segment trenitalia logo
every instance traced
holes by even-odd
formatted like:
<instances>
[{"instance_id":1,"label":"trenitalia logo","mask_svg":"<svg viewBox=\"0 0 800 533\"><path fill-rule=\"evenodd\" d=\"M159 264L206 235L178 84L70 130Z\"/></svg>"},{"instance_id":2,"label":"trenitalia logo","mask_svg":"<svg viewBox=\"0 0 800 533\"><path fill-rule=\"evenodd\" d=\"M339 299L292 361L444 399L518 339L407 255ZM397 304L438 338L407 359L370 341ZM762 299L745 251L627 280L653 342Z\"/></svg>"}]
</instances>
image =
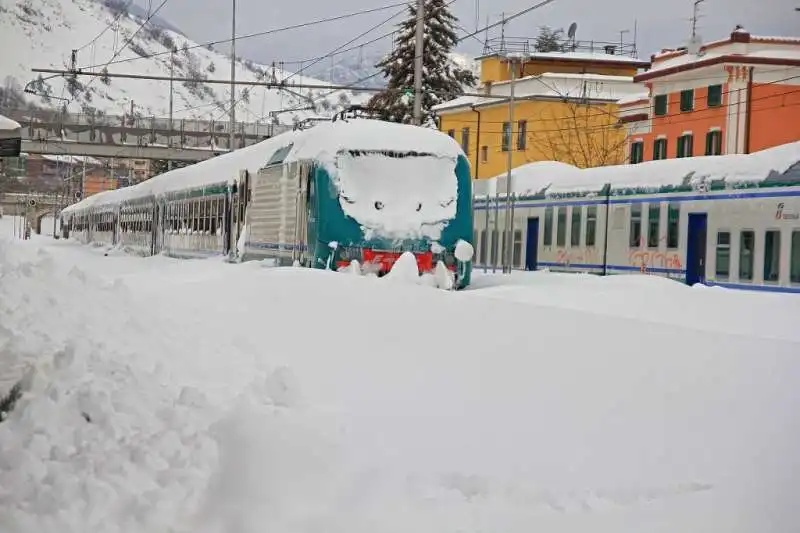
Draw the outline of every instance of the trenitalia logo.
<instances>
[{"instance_id":1,"label":"trenitalia logo","mask_svg":"<svg viewBox=\"0 0 800 533\"><path fill-rule=\"evenodd\" d=\"M788 213L784 211L785 205L784 201L777 204L777 208L775 216L776 220L800 220L800 213L795 212L793 213Z\"/></svg>"}]
</instances>

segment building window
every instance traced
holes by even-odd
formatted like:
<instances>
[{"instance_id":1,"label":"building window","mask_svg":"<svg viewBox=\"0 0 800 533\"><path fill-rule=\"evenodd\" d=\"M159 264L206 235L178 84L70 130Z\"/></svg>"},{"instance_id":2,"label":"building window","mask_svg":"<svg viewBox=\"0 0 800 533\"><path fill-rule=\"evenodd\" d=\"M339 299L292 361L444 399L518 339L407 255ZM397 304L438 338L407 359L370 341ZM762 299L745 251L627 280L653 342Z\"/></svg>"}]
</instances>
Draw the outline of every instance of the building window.
<instances>
[{"instance_id":1,"label":"building window","mask_svg":"<svg viewBox=\"0 0 800 533\"><path fill-rule=\"evenodd\" d=\"M765 234L764 270L764 281L776 282L779 280L780 268L780 231L776 230L768 230Z\"/></svg>"},{"instance_id":2,"label":"building window","mask_svg":"<svg viewBox=\"0 0 800 533\"><path fill-rule=\"evenodd\" d=\"M752 281L753 277L754 251L754 231L742 231L740 237L739 277L740 280L747 281Z\"/></svg>"},{"instance_id":3,"label":"building window","mask_svg":"<svg viewBox=\"0 0 800 533\"><path fill-rule=\"evenodd\" d=\"M693 153L693 134L685 134L678 137L677 150L677 158L692 157Z\"/></svg>"},{"instance_id":4,"label":"building window","mask_svg":"<svg viewBox=\"0 0 800 533\"><path fill-rule=\"evenodd\" d=\"M469 155L469 138L470 128L465 126L462 130L462 142L461 144L463 152L467 155Z\"/></svg>"},{"instance_id":5,"label":"building window","mask_svg":"<svg viewBox=\"0 0 800 533\"><path fill-rule=\"evenodd\" d=\"M449 131L448 129L448 134L451 138L455 138L455 129L450 129Z\"/></svg>"},{"instance_id":6,"label":"building window","mask_svg":"<svg viewBox=\"0 0 800 533\"><path fill-rule=\"evenodd\" d=\"M680 112L688 112L693 110L694 94L693 89L690 89L681 91L680 96Z\"/></svg>"},{"instance_id":7,"label":"building window","mask_svg":"<svg viewBox=\"0 0 800 533\"><path fill-rule=\"evenodd\" d=\"M553 208L548 206L545 210L544 231L543 242L543 246L552 246L553 222Z\"/></svg>"},{"instance_id":8,"label":"building window","mask_svg":"<svg viewBox=\"0 0 800 533\"><path fill-rule=\"evenodd\" d=\"M718 84L716 85L708 86L708 94L707 103L708 107L716 107L722 105L722 85Z\"/></svg>"},{"instance_id":9,"label":"building window","mask_svg":"<svg viewBox=\"0 0 800 533\"><path fill-rule=\"evenodd\" d=\"M663 116L667 114L668 100L668 95L659 95L654 98L654 114L657 116Z\"/></svg>"},{"instance_id":10,"label":"building window","mask_svg":"<svg viewBox=\"0 0 800 533\"><path fill-rule=\"evenodd\" d=\"M488 161L488 146L485 145L481 147L481 159L482 163L487 163Z\"/></svg>"},{"instance_id":11,"label":"building window","mask_svg":"<svg viewBox=\"0 0 800 533\"><path fill-rule=\"evenodd\" d=\"M558 209L556 233L557 233L557 241L556 245L559 247L564 247L566 243L566 234L567 212L567 207L559 207Z\"/></svg>"},{"instance_id":12,"label":"building window","mask_svg":"<svg viewBox=\"0 0 800 533\"><path fill-rule=\"evenodd\" d=\"M730 269L730 233L726 231L720 231L717 235L716 260L715 272L718 279L726 279L729 277Z\"/></svg>"},{"instance_id":13,"label":"building window","mask_svg":"<svg viewBox=\"0 0 800 533\"><path fill-rule=\"evenodd\" d=\"M595 245L597 222L597 206L587 206L587 213L586 226L585 245L588 247ZM798 246L799 250L800 246Z\"/></svg>"},{"instance_id":14,"label":"building window","mask_svg":"<svg viewBox=\"0 0 800 533\"><path fill-rule=\"evenodd\" d=\"M643 162L643 142L641 141L631 143L630 152L630 163L635 164Z\"/></svg>"},{"instance_id":15,"label":"building window","mask_svg":"<svg viewBox=\"0 0 800 533\"><path fill-rule=\"evenodd\" d=\"M581 222L582 208L578 206L572 206L571 225L571 232L570 243L572 247L580 247L580 236Z\"/></svg>"},{"instance_id":16,"label":"building window","mask_svg":"<svg viewBox=\"0 0 800 533\"><path fill-rule=\"evenodd\" d=\"M506 152L510 150L512 137L512 130L510 122L503 122L502 152Z\"/></svg>"},{"instance_id":17,"label":"building window","mask_svg":"<svg viewBox=\"0 0 800 533\"><path fill-rule=\"evenodd\" d=\"M721 131L717 130L707 132L706 139L705 154L706 156L717 155L721 155L721 146L722 138Z\"/></svg>"},{"instance_id":18,"label":"building window","mask_svg":"<svg viewBox=\"0 0 800 533\"><path fill-rule=\"evenodd\" d=\"M635 204L631 206L630 227L630 236L629 243L630 247L639 247L641 242L642 209L641 204Z\"/></svg>"},{"instance_id":19,"label":"building window","mask_svg":"<svg viewBox=\"0 0 800 533\"><path fill-rule=\"evenodd\" d=\"M800 230L793 230L791 239L790 262L790 283L800 283Z\"/></svg>"},{"instance_id":20,"label":"building window","mask_svg":"<svg viewBox=\"0 0 800 533\"><path fill-rule=\"evenodd\" d=\"M680 206L677 204L668 204L668 216L667 239L667 248L672 249L677 248L679 243L679 232L680 210Z\"/></svg>"},{"instance_id":21,"label":"building window","mask_svg":"<svg viewBox=\"0 0 800 533\"><path fill-rule=\"evenodd\" d=\"M648 247L653 248L657 248L659 244L660 222L660 218L661 208L660 204L654 204L649 204L648 211Z\"/></svg>"},{"instance_id":22,"label":"building window","mask_svg":"<svg viewBox=\"0 0 800 533\"><path fill-rule=\"evenodd\" d=\"M662 160L667 158L667 138L659 138L654 141L653 156L653 160Z\"/></svg>"},{"instance_id":23,"label":"building window","mask_svg":"<svg viewBox=\"0 0 800 533\"><path fill-rule=\"evenodd\" d=\"M526 141L527 129L527 120L520 120L518 123L518 128L517 149L521 151L525 150L527 145Z\"/></svg>"},{"instance_id":24,"label":"building window","mask_svg":"<svg viewBox=\"0 0 800 533\"><path fill-rule=\"evenodd\" d=\"M513 265L517 267L521 267L522 237L522 230L514 230L513 241L512 256L513 254L512 261Z\"/></svg>"}]
</instances>

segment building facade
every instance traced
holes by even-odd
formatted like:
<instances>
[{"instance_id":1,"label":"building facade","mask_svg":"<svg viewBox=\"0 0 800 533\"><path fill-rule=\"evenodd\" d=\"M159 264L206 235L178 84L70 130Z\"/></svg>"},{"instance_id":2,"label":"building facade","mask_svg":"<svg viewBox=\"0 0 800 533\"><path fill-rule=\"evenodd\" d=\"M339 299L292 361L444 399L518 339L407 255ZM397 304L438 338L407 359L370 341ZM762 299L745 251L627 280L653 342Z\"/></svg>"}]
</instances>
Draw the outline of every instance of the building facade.
<instances>
[{"instance_id":1,"label":"building facade","mask_svg":"<svg viewBox=\"0 0 800 533\"><path fill-rule=\"evenodd\" d=\"M507 171L509 154L512 168L535 161L552 160L568 163L582 168L622 163L626 144L626 129L619 123L617 100L643 93L645 87L634 82L634 75L650 63L638 59L629 51L621 52L619 43L611 45L595 44L590 46L571 43L564 47L565 51L527 53L527 43L521 46L505 41L499 47L501 52L485 54L479 58L481 69L479 92L484 96L466 96L435 106L440 130L449 134L459 142L472 163L473 179L490 178ZM514 91L513 121L508 119L513 67Z\"/></svg>"},{"instance_id":2,"label":"building facade","mask_svg":"<svg viewBox=\"0 0 800 533\"><path fill-rule=\"evenodd\" d=\"M625 156L630 163L679 157L749 153L800 140L800 38L765 37L753 36L738 27L729 38L709 43L692 51L686 49L666 50L652 57L652 69L633 78L647 87L647 93L620 102L620 117L626 128L627 138Z\"/></svg>"}]
</instances>

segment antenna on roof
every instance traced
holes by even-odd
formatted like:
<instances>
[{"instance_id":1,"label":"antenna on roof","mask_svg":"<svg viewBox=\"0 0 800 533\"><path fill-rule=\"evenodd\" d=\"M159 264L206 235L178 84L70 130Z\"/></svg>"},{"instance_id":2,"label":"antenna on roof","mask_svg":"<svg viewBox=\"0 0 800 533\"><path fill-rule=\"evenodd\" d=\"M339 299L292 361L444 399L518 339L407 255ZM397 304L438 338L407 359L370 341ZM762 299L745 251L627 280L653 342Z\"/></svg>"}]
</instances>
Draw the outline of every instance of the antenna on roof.
<instances>
[{"instance_id":1,"label":"antenna on roof","mask_svg":"<svg viewBox=\"0 0 800 533\"><path fill-rule=\"evenodd\" d=\"M694 0L693 9L693 14L691 20L691 36L687 45L687 53L690 54L695 55L699 54L702 42L701 38L697 33L697 24L699 17L699 5L706 0Z\"/></svg>"}]
</instances>

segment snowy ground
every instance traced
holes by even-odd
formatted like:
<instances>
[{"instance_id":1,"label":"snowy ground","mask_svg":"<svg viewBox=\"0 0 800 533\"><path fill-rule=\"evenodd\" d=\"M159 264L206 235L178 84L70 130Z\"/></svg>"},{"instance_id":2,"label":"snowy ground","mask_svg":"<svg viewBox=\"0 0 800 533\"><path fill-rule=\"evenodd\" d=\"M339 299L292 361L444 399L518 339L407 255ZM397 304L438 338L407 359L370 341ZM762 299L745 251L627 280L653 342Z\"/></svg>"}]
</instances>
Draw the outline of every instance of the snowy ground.
<instances>
[{"instance_id":1,"label":"snowy ground","mask_svg":"<svg viewBox=\"0 0 800 533\"><path fill-rule=\"evenodd\" d=\"M476 277L474 289L458 293L331 272L265 268L260 264L228 265L216 260L184 262L163 258L135 259L44 237L11 242L11 217L0 219L0 394L22 376L29 392L0 427L0 532L17 532L380 533L487 533L792 532L800 518L796 501L800 423L795 413L800 397L800 297L688 288L660 278L567 276L545 273Z\"/></svg>"}]
</instances>

